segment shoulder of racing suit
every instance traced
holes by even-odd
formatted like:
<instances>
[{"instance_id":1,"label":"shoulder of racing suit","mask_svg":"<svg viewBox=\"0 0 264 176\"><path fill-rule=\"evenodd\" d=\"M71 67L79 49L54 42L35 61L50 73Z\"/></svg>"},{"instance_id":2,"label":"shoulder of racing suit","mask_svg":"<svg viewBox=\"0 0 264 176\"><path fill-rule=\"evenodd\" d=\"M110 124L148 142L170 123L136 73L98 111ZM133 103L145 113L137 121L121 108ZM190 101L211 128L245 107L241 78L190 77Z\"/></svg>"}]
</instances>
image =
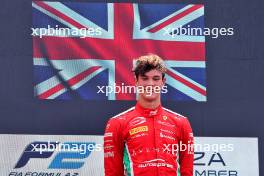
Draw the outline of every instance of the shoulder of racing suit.
<instances>
[{"instance_id":1,"label":"shoulder of racing suit","mask_svg":"<svg viewBox=\"0 0 264 176\"><path fill-rule=\"evenodd\" d=\"M171 116L172 117L177 118L175 119L182 118L188 118L184 116L169 109L163 107L163 112Z\"/></svg>"},{"instance_id":2,"label":"shoulder of racing suit","mask_svg":"<svg viewBox=\"0 0 264 176\"><path fill-rule=\"evenodd\" d=\"M189 129L190 127L191 129L190 124L190 123L187 117L173 111L169 109L163 107L163 115L170 117L171 119L175 124L176 125L179 127L180 127L181 131L182 131L187 128Z\"/></svg>"},{"instance_id":3,"label":"shoulder of racing suit","mask_svg":"<svg viewBox=\"0 0 264 176\"><path fill-rule=\"evenodd\" d=\"M109 119L107 123L106 129L113 128L111 129L116 128L118 130L122 130L124 127L125 122L129 119L127 118L130 118L134 116L132 115L135 109L135 107L132 107L128 109L110 118Z\"/></svg>"}]
</instances>

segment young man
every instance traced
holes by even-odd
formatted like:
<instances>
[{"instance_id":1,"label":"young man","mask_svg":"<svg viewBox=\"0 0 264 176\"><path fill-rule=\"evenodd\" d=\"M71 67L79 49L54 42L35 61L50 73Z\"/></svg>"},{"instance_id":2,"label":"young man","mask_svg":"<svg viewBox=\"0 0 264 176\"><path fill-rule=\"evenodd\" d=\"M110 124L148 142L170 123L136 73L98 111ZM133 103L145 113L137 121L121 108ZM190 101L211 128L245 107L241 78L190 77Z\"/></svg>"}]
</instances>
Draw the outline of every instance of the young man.
<instances>
[{"instance_id":1,"label":"young man","mask_svg":"<svg viewBox=\"0 0 264 176\"><path fill-rule=\"evenodd\" d=\"M160 91L165 83L165 75L166 69L163 60L156 55L146 55L138 58L133 69L135 76L136 87L140 87L144 90L139 93L136 106L110 119L106 127L104 138L104 164L106 176L122 176L126 175L145 176L173 176L177 175L186 176L193 176L193 135L192 130L188 121L185 117L161 106L161 98Z\"/></svg>"}]
</instances>

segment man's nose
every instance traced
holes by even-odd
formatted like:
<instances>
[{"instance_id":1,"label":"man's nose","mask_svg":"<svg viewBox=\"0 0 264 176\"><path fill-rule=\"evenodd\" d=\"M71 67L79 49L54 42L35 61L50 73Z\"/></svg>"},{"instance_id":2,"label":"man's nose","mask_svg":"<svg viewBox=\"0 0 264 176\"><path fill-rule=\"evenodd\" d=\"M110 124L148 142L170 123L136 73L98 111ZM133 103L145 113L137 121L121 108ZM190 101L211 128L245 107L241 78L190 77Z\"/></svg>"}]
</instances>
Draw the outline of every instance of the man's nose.
<instances>
[{"instance_id":1,"label":"man's nose","mask_svg":"<svg viewBox=\"0 0 264 176\"><path fill-rule=\"evenodd\" d=\"M148 79L147 85L149 86L153 86L154 85L154 81L150 79L149 81Z\"/></svg>"}]
</instances>

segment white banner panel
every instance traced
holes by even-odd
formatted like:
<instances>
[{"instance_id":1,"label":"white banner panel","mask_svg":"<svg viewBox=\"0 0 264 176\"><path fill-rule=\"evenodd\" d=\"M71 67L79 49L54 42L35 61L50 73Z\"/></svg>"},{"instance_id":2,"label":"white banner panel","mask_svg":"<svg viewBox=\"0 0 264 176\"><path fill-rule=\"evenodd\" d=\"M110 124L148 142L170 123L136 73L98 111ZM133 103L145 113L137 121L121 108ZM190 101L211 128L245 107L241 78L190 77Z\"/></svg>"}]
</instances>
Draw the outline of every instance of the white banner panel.
<instances>
[{"instance_id":1,"label":"white banner panel","mask_svg":"<svg viewBox=\"0 0 264 176\"><path fill-rule=\"evenodd\" d=\"M258 147L258 138L242 138L220 137L195 137L195 158L194 165L195 163L194 172L194 176L259 176L259 170ZM202 146L202 148L198 147Z\"/></svg>"},{"instance_id":2,"label":"white banner panel","mask_svg":"<svg viewBox=\"0 0 264 176\"><path fill-rule=\"evenodd\" d=\"M65 135L14 135L2 134L0 137L0 176L104 176L103 159L103 136ZM195 149L194 176L259 176L258 143L257 138L253 138L207 137L195 137ZM47 146L51 149L56 146L56 150L47 150Z\"/></svg>"},{"instance_id":3,"label":"white banner panel","mask_svg":"<svg viewBox=\"0 0 264 176\"><path fill-rule=\"evenodd\" d=\"M101 136L63 135L0 135L0 170L1 176L95 176L104 174L103 165L103 139ZM51 150L55 143L59 150L51 151L45 151L45 146L49 146Z\"/></svg>"}]
</instances>

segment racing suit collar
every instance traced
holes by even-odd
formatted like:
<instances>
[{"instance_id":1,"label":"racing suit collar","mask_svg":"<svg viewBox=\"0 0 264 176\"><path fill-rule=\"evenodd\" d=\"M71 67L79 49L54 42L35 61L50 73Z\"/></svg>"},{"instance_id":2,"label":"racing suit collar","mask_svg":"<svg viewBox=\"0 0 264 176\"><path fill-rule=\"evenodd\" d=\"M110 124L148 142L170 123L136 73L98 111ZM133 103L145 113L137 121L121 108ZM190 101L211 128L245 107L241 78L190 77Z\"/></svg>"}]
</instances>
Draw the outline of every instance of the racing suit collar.
<instances>
[{"instance_id":1,"label":"racing suit collar","mask_svg":"<svg viewBox=\"0 0 264 176\"><path fill-rule=\"evenodd\" d=\"M162 108L161 104L156 108L155 109L147 108L142 107L138 102L135 107L135 110L141 114L145 117L149 117L156 116L160 115L162 112Z\"/></svg>"}]
</instances>

